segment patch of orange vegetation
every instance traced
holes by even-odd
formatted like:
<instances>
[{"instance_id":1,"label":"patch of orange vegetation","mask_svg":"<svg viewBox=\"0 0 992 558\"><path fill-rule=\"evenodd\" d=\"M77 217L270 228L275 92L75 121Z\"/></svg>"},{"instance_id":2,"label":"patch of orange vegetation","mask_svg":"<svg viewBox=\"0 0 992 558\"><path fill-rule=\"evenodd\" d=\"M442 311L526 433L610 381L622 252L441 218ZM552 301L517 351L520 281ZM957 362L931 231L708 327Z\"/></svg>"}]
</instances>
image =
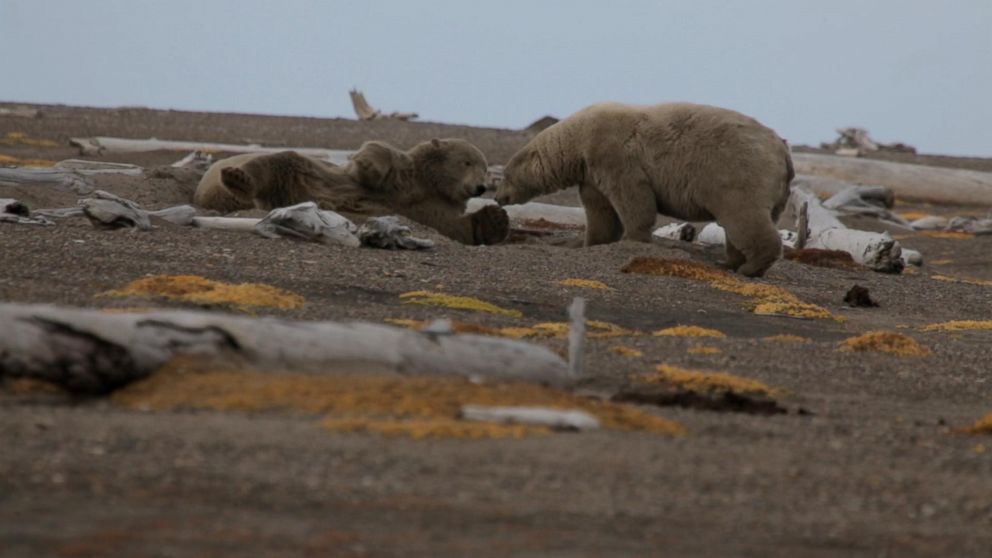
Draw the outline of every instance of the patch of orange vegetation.
<instances>
[{"instance_id":1,"label":"patch of orange vegetation","mask_svg":"<svg viewBox=\"0 0 992 558\"><path fill-rule=\"evenodd\" d=\"M841 342L838 350L863 352L870 351L879 352L907 357L920 357L932 355L932 351L905 334L887 331L873 331L861 335L849 338Z\"/></svg>"},{"instance_id":2,"label":"patch of orange vegetation","mask_svg":"<svg viewBox=\"0 0 992 558\"><path fill-rule=\"evenodd\" d=\"M918 233L924 236L935 238L958 240L964 240L973 238L974 234L965 232L951 231L938 231L929 230Z\"/></svg>"},{"instance_id":3,"label":"patch of orange vegetation","mask_svg":"<svg viewBox=\"0 0 992 558\"><path fill-rule=\"evenodd\" d=\"M499 336L513 339L532 338L563 338L567 337L570 327L567 322L542 322L529 327L512 327L494 328L468 322L452 321L452 332L457 333L473 333L482 335ZM586 322L586 336L590 338L604 338L641 335L638 331L629 330L615 324L602 321L590 320ZM422 320L387 318L385 322L417 330L424 328L430 322Z\"/></svg>"},{"instance_id":4,"label":"patch of orange vegetation","mask_svg":"<svg viewBox=\"0 0 992 558\"><path fill-rule=\"evenodd\" d=\"M982 286L992 286L992 281L970 278L962 278L939 274L931 275L931 279L939 281L959 283Z\"/></svg>"},{"instance_id":5,"label":"patch of orange vegetation","mask_svg":"<svg viewBox=\"0 0 992 558\"><path fill-rule=\"evenodd\" d=\"M7 166L30 167L50 167L54 165L55 161L43 159L23 159L11 156L0 154L0 166L7 165Z\"/></svg>"},{"instance_id":6,"label":"patch of orange vegetation","mask_svg":"<svg viewBox=\"0 0 992 558\"><path fill-rule=\"evenodd\" d=\"M725 373L701 370L690 369L664 364L658 364L654 373L640 376L638 380L648 383L657 383L668 384L692 391L703 392L722 390L745 394L749 393L773 396L778 395L781 391L767 385L762 382Z\"/></svg>"},{"instance_id":7,"label":"patch of orange vegetation","mask_svg":"<svg viewBox=\"0 0 992 558\"><path fill-rule=\"evenodd\" d=\"M933 260L929 262L932 265L947 265L955 262L951 259L939 259L937 260Z\"/></svg>"},{"instance_id":8,"label":"patch of orange vegetation","mask_svg":"<svg viewBox=\"0 0 992 558\"><path fill-rule=\"evenodd\" d=\"M283 309L293 309L302 306L306 302L304 298L294 293L268 285L251 283L233 284L216 281L193 275L157 275L136 280L121 289L105 292L98 296L129 297L156 297L206 306L229 306L241 309L253 307L269 307Z\"/></svg>"},{"instance_id":9,"label":"patch of orange vegetation","mask_svg":"<svg viewBox=\"0 0 992 558\"><path fill-rule=\"evenodd\" d=\"M699 355L710 355L723 353L721 349L717 347L701 345L691 347L686 351L690 354Z\"/></svg>"},{"instance_id":10,"label":"patch of orange vegetation","mask_svg":"<svg viewBox=\"0 0 992 558\"><path fill-rule=\"evenodd\" d=\"M635 348L622 345L616 345L609 348L609 351L615 354L626 357L633 358L639 358L643 356L643 352Z\"/></svg>"},{"instance_id":11,"label":"patch of orange vegetation","mask_svg":"<svg viewBox=\"0 0 992 558\"><path fill-rule=\"evenodd\" d=\"M723 338L727 336L724 333L715 329L693 326L678 325L673 327L666 328L653 332L651 336L668 336L691 337L706 337Z\"/></svg>"},{"instance_id":12,"label":"patch of orange vegetation","mask_svg":"<svg viewBox=\"0 0 992 558\"><path fill-rule=\"evenodd\" d=\"M453 309L487 313L512 317L521 317L522 313L518 310L506 309L473 297L457 296L438 292L422 291L412 291L399 295L408 304L414 304L445 307Z\"/></svg>"},{"instance_id":13,"label":"patch of orange vegetation","mask_svg":"<svg viewBox=\"0 0 992 558\"><path fill-rule=\"evenodd\" d=\"M929 214L924 212L918 211L907 211L903 212L897 212L897 215L908 221L914 221L922 218L932 216Z\"/></svg>"},{"instance_id":14,"label":"patch of orange vegetation","mask_svg":"<svg viewBox=\"0 0 992 558\"><path fill-rule=\"evenodd\" d=\"M973 330L992 330L992 320L956 320L945 322L932 324L922 327L921 330L927 332L939 331L946 332Z\"/></svg>"},{"instance_id":15,"label":"patch of orange vegetation","mask_svg":"<svg viewBox=\"0 0 992 558\"><path fill-rule=\"evenodd\" d=\"M745 281L725 271L693 261L648 257L635 257L622 268L622 272L676 277L707 282L711 287L753 299L752 312L758 314L844 321L843 317L836 316L820 306L803 302L790 292L778 286Z\"/></svg>"},{"instance_id":16,"label":"patch of orange vegetation","mask_svg":"<svg viewBox=\"0 0 992 558\"><path fill-rule=\"evenodd\" d=\"M963 432L969 434L992 434L992 413L991 413L976 421L972 426L962 429Z\"/></svg>"},{"instance_id":17,"label":"patch of orange vegetation","mask_svg":"<svg viewBox=\"0 0 992 558\"><path fill-rule=\"evenodd\" d=\"M807 343L812 341L808 338L790 334L777 334L779 335L766 336L761 340L768 342L793 343Z\"/></svg>"},{"instance_id":18,"label":"patch of orange vegetation","mask_svg":"<svg viewBox=\"0 0 992 558\"><path fill-rule=\"evenodd\" d=\"M417 437L454 436L474 438L500 437L547 433L546 429L459 421L461 407L468 404L494 406L539 406L560 409L580 409L596 416L603 428L677 435L685 432L681 426L633 407L582 397L560 390L524 382L476 383L461 377L410 377L378 374L356 375L326 375L217 369L201 366L188 360L176 359L148 378L120 389L112 395L112 402L127 408L150 410L194 408L228 411L293 411L310 415L325 415L325 427L341 431L363 431L387 434L403 434Z\"/></svg>"},{"instance_id":19,"label":"patch of orange vegetation","mask_svg":"<svg viewBox=\"0 0 992 558\"><path fill-rule=\"evenodd\" d=\"M560 281L557 283L563 286L577 287L579 288L603 290L613 290L603 282L595 280L573 278L569 278Z\"/></svg>"},{"instance_id":20,"label":"patch of orange vegetation","mask_svg":"<svg viewBox=\"0 0 992 558\"><path fill-rule=\"evenodd\" d=\"M26 134L22 132L8 132L4 138L0 138L0 145L9 146L16 146L21 145L37 147L55 147L59 144L51 140L39 139L31 138Z\"/></svg>"}]
</instances>

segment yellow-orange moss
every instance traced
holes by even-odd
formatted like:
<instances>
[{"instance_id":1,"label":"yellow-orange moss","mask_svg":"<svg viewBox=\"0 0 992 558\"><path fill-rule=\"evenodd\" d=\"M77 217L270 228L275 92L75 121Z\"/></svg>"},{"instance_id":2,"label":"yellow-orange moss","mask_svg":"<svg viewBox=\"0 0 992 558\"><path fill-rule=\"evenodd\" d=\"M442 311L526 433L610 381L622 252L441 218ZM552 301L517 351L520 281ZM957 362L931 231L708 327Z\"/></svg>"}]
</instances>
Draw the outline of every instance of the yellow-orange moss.
<instances>
[{"instance_id":1,"label":"yellow-orange moss","mask_svg":"<svg viewBox=\"0 0 992 558\"><path fill-rule=\"evenodd\" d=\"M651 336L668 336L691 337L704 337L723 338L727 336L724 333L715 329L693 326L678 325L673 327L666 328L653 332Z\"/></svg>"},{"instance_id":2,"label":"yellow-orange moss","mask_svg":"<svg viewBox=\"0 0 992 558\"><path fill-rule=\"evenodd\" d=\"M947 332L954 331L979 330L992 330L992 320L956 320L945 322L927 325L921 328L922 331L930 332L937 331Z\"/></svg>"},{"instance_id":3,"label":"yellow-orange moss","mask_svg":"<svg viewBox=\"0 0 992 558\"><path fill-rule=\"evenodd\" d=\"M39 379L29 378L14 378L4 381L0 381L0 393L17 396L26 395L68 395L59 385Z\"/></svg>"},{"instance_id":4,"label":"yellow-orange moss","mask_svg":"<svg viewBox=\"0 0 992 558\"><path fill-rule=\"evenodd\" d=\"M924 212L918 211L906 211L902 212L897 212L897 215L908 221L914 221L922 218L932 216L929 214Z\"/></svg>"},{"instance_id":5,"label":"yellow-orange moss","mask_svg":"<svg viewBox=\"0 0 992 558\"><path fill-rule=\"evenodd\" d=\"M908 336L900 333L887 331L872 331L861 335L849 338L841 342L838 350L864 352L869 351L878 352L907 357L919 357L932 355L932 351Z\"/></svg>"},{"instance_id":6,"label":"yellow-orange moss","mask_svg":"<svg viewBox=\"0 0 992 558\"><path fill-rule=\"evenodd\" d=\"M931 275L931 279L947 282L960 283L983 286L992 286L992 281L970 278L962 278L939 274Z\"/></svg>"},{"instance_id":7,"label":"yellow-orange moss","mask_svg":"<svg viewBox=\"0 0 992 558\"><path fill-rule=\"evenodd\" d=\"M696 345L698 346L693 346L687 349L688 354L701 355L711 355L723 353L721 349L717 347L702 345Z\"/></svg>"},{"instance_id":8,"label":"yellow-orange moss","mask_svg":"<svg viewBox=\"0 0 992 558\"><path fill-rule=\"evenodd\" d=\"M499 406L537 406L583 410L597 417L603 428L677 435L685 432L681 426L633 407L578 396L564 391L522 382L476 383L460 377L406 377L395 375L318 375L205 368L177 359L146 379L119 390L111 398L116 404L129 408L156 410L199 408L226 411L291 411L327 417L326 427L338 430L404 434L414 436L454 435L462 437L493 437L544 433L544 429L529 427L522 429L484 423L462 422L458 420L462 406L468 404Z\"/></svg>"},{"instance_id":9,"label":"yellow-orange moss","mask_svg":"<svg viewBox=\"0 0 992 558\"><path fill-rule=\"evenodd\" d=\"M616 345L609 348L609 351L615 354L626 357L633 358L638 358L643 356L643 352L635 348L627 346L621 345Z\"/></svg>"},{"instance_id":10,"label":"yellow-orange moss","mask_svg":"<svg viewBox=\"0 0 992 558\"><path fill-rule=\"evenodd\" d=\"M443 293L427 291L412 291L399 295L407 304L415 304L444 307L453 309L473 311L513 317L521 317L522 313L518 310L506 309L472 297L450 295Z\"/></svg>"},{"instance_id":11,"label":"yellow-orange moss","mask_svg":"<svg viewBox=\"0 0 992 558\"><path fill-rule=\"evenodd\" d=\"M743 296L752 299L751 311L758 314L844 321L843 317L834 315L827 310L819 306L803 302L787 290L777 286L745 281L725 271L693 261L648 257L635 257L622 268L622 272L676 277L707 282L711 287Z\"/></svg>"},{"instance_id":12,"label":"yellow-orange moss","mask_svg":"<svg viewBox=\"0 0 992 558\"><path fill-rule=\"evenodd\" d=\"M59 144L51 140L30 138L28 135L22 132L8 132L4 138L0 138L0 145L9 146L16 146L20 145L38 147L55 147Z\"/></svg>"},{"instance_id":13,"label":"yellow-orange moss","mask_svg":"<svg viewBox=\"0 0 992 558\"><path fill-rule=\"evenodd\" d=\"M589 289L608 290L612 290L609 286L599 281L595 280L572 278L568 278L558 282L559 285Z\"/></svg>"},{"instance_id":14,"label":"yellow-orange moss","mask_svg":"<svg viewBox=\"0 0 992 558\"><path fill-rule=\"evenodd\" d=\"M17 157L0 154L0 165L5 165L23 167L50 167L54 165L54 161L43 159L22 159Z\"/></svg>"},{"instance_id":15,"label":"yellow-orange moss","mask_svg":"<svg viewBox=\"0 0 992 558\"><path fill-rule=\"evenodd\" d=\"M793 343L807 343L812 341L808 338L790 334L777 334L779 335L766 336L761 340L768 342Z\"/></svg>"},{"instance_id":16,"label":"yellow-orange moss","mask_svg":"<svg viewBox=\"0 0 992 558\"><path fill-rule=\"evenodd\" d=\"M936 259L938 260L933 260L929 262L931 266L932 265L947 265L955 262L954 261L953 259Z\"/></svg>"},{"instance_id":17,"label":"yellow-orange moss","mask_svg":"<svg viewBox=\"0 0 992 558\"><path fill-rule=\"evenodd\" d=\"M243 309L253 307L268 307L284 309L293 309L302 306L305 302L304 298L294 293L268 285L251 283L233 284L216 281L193 275L159 275L135 280L123 288L103 293L99 296L130 297L156 297L206 306L230 306Z\"/></svg>"},{"instance_id":18,"label":"yellow-orange moss","mask_svg":"<svg viewBox=\"0 0 992 558\"><path fill-rule=\"evenodd\" d=\"M515 339L530 338L563 338L567 337L570 327L567 322L541 322L528 327L519 326L513 327L494 328L469 322L452 321L452 332L457 333L471 333L503 337ZM603 338L641 335L639 333L608 322L590 320L586 322L587 331L586 336L592 338ZM420 330L430 322L422 320L387 318L385 322L411 329Z\"/></svg>"},{"instance_id":19,"label":"yellow-orange moss","mask_svg":"<svg viewBox=\"0 0 992 558\"><path fill-rule=\"evenodd\" d=\"M745 394L759 394L771 396L779 395L780 391L759 381L719 372L690 369L664 364L658 364L654 373L643 375L636 379L648 383L660 383L674 385L691 391L704 392L719 390L725 390Z\"/></svg>"},{"instance_id":20,"label":"yellow-orange moss","mask_svg":"<svg viewBox=\"0 0 992 558\"><path fill-rule=\"evenodd\" d=\"M937 231L930 230L926 231L921 231L920 234L924 236L935 238L958 240L963 240L970 239L974 237L972 233L953 231Z\"/></svg>"},{"instance_id":21,"label":"yellow-orange moss","mask_svg":"<svg viewBox=\"0 0 992 558\"><path fill-rule=\"evenodd\" d=\"M962 429L964 433L973 434L992 434L992 413L991 413L976 421L972 426Z\"/></svg>"}]
</instances>

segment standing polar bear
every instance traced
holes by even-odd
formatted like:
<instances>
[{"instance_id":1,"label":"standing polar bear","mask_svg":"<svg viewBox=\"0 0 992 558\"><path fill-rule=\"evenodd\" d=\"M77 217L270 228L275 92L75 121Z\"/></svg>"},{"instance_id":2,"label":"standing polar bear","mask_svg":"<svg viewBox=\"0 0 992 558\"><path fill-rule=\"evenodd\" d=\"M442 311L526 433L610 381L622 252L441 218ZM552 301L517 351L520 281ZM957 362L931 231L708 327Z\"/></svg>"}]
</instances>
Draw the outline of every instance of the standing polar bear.
<instances>
[{"instance_id":1,"label":"standing polar bear","mask_svg":"<svg viewBox=\"0 0 992 558\"><path fill-rule=\"evenodd\" d=\"M761 276L781 256L782 244L775 224L786 203L794 172L788 145L777 134L752 118L727 109L686 103L674 103L646 106L605 103L590 106L539 133L507 163L496 198L500 205L523 203L532 198L577 184L587 218L586 246L625 240L649 242L657 214L693 221L715 220L726 229L728 266L746 276Z\"/></svg>"},{"instance_id":2,"label":"standing polar bear","mask_svg":"<svg viewBox=\"0 0 992 558\"><path fill-rule=\"evenodd\" d=\"M270 209L314 200L322 209L368 215L400 214L464 244L495 244L505 239L509 232L509 220L504 210L496 206L486 206L474 213L465 216L467 199L484 193L488 165L481 151L470 143L459 139L436 139L420 143L406 152L383 142L371 141L365 143L344 166L337 166L290 151L268 154L244 154L216 161L203 176L194 195L194 203L205 208L227 212L249 208Z\"/></svg>"}]
</instances>

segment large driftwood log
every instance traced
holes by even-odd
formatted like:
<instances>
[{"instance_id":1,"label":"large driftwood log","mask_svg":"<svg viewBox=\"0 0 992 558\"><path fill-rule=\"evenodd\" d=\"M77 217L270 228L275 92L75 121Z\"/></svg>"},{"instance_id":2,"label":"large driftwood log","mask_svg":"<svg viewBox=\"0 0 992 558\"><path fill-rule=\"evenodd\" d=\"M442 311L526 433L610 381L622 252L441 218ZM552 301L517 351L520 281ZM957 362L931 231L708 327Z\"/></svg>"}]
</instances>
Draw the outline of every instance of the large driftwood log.
<instances>
[{"instance_id":1,"label":"large driftwood log","mask_svg":"<svg viewBox=\"0 0 992 558\"><path fill-rule=\"evenodd\" d=\"M90 137L88 138L70 138L70 144L79 148L82 155L97 155L107 153L143 152L160 150L183 151L202 151L244 153L274 153L291 150L301 154L336 164L345 164L353 151L316 148L278 147L265 147L255 144L231 144L159 140L154 138L143 140L108 137Z\"/></svg>"},{"instance_id":2,"label":"large driftwood log","mask_svg":"<svg viewBox=\"0 0 992 558\"><path fill-rule=\"evenodd\" d=\"M389 372L412 375L457 375L501 379L516 379L562 385L570 380L567 363L559 356L544 347L520 341L471 334L457 335L421 332L373 323L302 322L270 318L253 318L205 312L171 311L140 313L106 313L92 309L74 309L45 305L0 304L0 378L27 377L54 382L76 393L104 393L149 375L175 356L185 354L199 355L259 366L333 374L338 373Z\"/></svg>"},{"instance_id":3,"label":"large driftwood log","mask_svg":"<svg viewBox=\"0 0 992 558\"><path fill-rule=\"evenodd\" d=\"M379 110L373 108L367 101L363 93L356 89L351 89L349 93L355 113L359 120L393 119L405 121L418 118L418 114L413 112L394 112L386 114Z\"/></svg>"},{"instance_id":4,"label":"large driftwood log","mask_svg":"<svg viewBox=\"0 0 992 558\"><path fill-rule=\"evenodd\" d=\"M74 192L81 195L92 193L96 189L91 181L77 172L46 168L6 168L0 167L0 185L13 185L47 183L54 183L57 188Z\"/></svg>"},{"instance_id":5,"label":"large driftwood log","mask_svg":"<svg viewBox=\"0 0 992 558\"><path fill-rule=\"evenodd\" d=\"M878 185L890 188L900 199L947 204L992 206L992 173L958 169L952 169L865 159L805 153L793 153L793 159L797 173L827 177L863 185Z\"/></svg>"},{"instance_id":6,"label":"large driftwood log","mask_svg":"<svg viewBox=\"0 0 992 558\"><path fill-rule=\"evenodd\" d=\"M587 221L583 207L572 207L534 202L528 202L520 205L508 205L503 207L512 222L521 223L544 221L564 227L575 228L585 227ZM487 205L495 205L495 201L488 198L473 198L468 201L467 210L470 214Z\"/></svg>"}]
</instances>

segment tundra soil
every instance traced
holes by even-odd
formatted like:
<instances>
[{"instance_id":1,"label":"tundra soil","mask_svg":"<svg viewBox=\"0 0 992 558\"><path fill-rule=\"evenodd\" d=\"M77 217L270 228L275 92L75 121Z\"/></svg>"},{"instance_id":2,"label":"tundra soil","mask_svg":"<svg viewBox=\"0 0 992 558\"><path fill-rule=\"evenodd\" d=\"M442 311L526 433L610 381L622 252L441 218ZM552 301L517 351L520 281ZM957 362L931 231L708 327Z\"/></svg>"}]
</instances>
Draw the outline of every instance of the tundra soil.
<instances>
[{"instance_id":1,"label":"tundra soil","mask_svg":"<svg viewBox=\"0 0 992 558\"><path fill-rule=\"evenodd\" d=\"M241 413L198 410L147 412L123 409L104 398L82 399L5 387L0 397L0 556L915 556L987 556L992 544L992 436L960 433L992 410L992 330L932 332L921 328L937 321L992 320L992 266L992 237L940 238L894 229L904 246L920 250L928 264L900 276L816 267L781 260L759 284L778 286L845 319L841 322L753 314L742 297L689 279L620 273L633 256L689 259L715 266L720 253L677 243L576 248L579 232L521 238L500 246L472 247L455 244L420 226L414 232L438 242L433 252L399 252L326 246L161 224L152 231L94 229L85 219L68 219L53 227L0 224L0 301L100 308L125 307L191 308L176 303L97 296L148 275L194 274L221 281L270 284L302 295L307 303L297 310L257 310L257 314L305 320L453 319L497 328L563 320L572 297L585 296L590 317L644 333L679 324L719 329L726 338L636 336L588 339L584 392L609 395L633 375L650 372L659 363L735 374L777 387L788 414L764 415L666 406L647 409L686 427L685 437L601 430L519 439L423 439L329 432L314 417L278 412ZM493 163L502 163L530 137L522 132L425 123L380 122L167 111L40 106L42 118L0 116L0 138L50 139L55 146L0 143L0 156L54 161L79 157L67 138L99 135L275 145L356 148L365 140L383 139L404 147L432 137L462 137L479 145ZM184 153L157 152L88 158L139 164L149 169L142 177L99 177L97 186L155 209L190 202L198 174L166 167ZM933 351L927 358L838 351L841 340L877 329L906 334ZM517 318L406 304L398 296L416 289L471 296L523 313ZM50 185L0 186L0 198L13 197L36 209L73 206L79 196ZM990 160L927 156L899 156L909 162L992 171ZM984 215L989 208L928 207L901 202L896 210L953 215ZM848 308L843 295L855 284L868 288L878 308ZM602 281L609 291L562 286L568 278ZM566 190L543 201L577 205L576 193ZM805 344L764 339L780 333L806 337ZM620 344L641 351L641 357L622 356L610 350ZM848 224L882 231L880 224L861 219ZM534 340L561 351L563 340ZM700 344L720 350L700 355Z\"/></svg>"}]
</instances>

